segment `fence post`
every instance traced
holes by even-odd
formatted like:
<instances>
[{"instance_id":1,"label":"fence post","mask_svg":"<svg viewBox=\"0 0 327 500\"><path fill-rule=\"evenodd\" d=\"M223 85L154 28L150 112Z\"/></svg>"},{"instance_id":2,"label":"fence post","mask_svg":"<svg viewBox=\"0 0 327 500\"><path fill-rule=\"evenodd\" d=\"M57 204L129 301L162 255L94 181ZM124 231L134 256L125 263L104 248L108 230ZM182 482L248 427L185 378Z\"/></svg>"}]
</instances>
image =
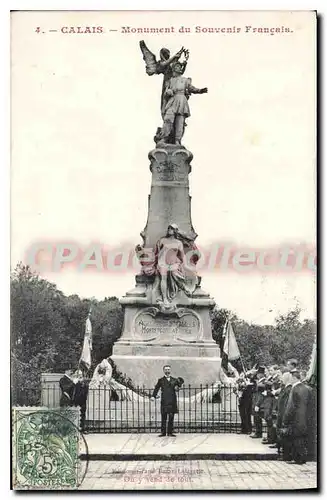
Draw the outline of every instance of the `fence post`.
<instances>
[{"instance_id":1,"label":"fence post","mask_svg":"<svg viewBox=\"0 0 327 500\"><path fill-rule=\"evenodd\" d=\"M200 392L201 396L200 401L200 414L201 422L200 427L202 433L203 417L203 387L201 383L200 385Z\"/></svg>"},{"instance_id":2,"label":"fence post","mask_svg":"<svg viewBox=\"0 0 327 500\"><path fill-rule=\"evenodd\" d=\"M146 432L146 428L145 413L145 400L144 395L145 391L145 387L143 384L142 388L143 402L143 423L144 433Z\"/></svg>"},{"instance_id":3,"label":"fence post","mask_svg":"<svg viewBox=\"0 0 327 500\"><path fill-rule=\"evenodd\" d=\"M183 399L183 430L185 433L185 422L186 418L184 417L186 417L185 412L185 389L184 387L180 388L182 389Z\"/></svg>"},{"instance_id":4,"label":"fence post","mask_svg":"<svg viewBox=\"0 0 327 500\"><path fill-rule=\"evenodd\" d=\"M189 407L189 418L188 425L189 423L188 428L190 433L191 431L191 422L192 418L191 409L191 387L189 383L188 390L189 396L188 401L189 399L188 403Z\"/></svg>"},{"instance_id":5,"label":"fence post","mask_svg":"<svg viewBox=\"0 0 327 500\"><path fill-rule=\"evenodd\" d=\"M140 395L139 385L136 390L138 395L137 404L137 425L139 429L139 409L140 403L140 399L139 395Z\"/></svg>"}]
</instances>

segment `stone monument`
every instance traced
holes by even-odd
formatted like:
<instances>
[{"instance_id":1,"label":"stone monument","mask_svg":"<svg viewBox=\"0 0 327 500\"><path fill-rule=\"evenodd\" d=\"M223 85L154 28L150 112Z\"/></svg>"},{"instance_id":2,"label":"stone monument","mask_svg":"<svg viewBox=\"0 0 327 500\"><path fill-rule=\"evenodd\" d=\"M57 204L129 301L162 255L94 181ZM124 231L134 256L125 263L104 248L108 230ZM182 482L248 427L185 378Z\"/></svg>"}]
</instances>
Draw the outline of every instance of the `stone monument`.
<instances>
[{"instance_id":1,"label":"stone monument","mask_svg":"<svg viewBox=\"0 0 327 500\"><path fill-rule=\"evenodd\" d=\"M124 323L122 335L114 345L112 358L120 371L132 379L135 385L151 387L162 374L162 366L170 363L173 373L184 379L186 385L190 384L194 387L213 383L218 379L221 366L220 350L213 340L209 313L215 302L201 287L201 280L196 271L196 264L200 256L195 244L196 234L191 221L191 198L189 192L189 177L193 155L181 143L185 128L185 120L190 114L188 100L192 94L202 94L207 92L207 88L198 89L192 85L191 79L182 76L186 68L189 52L183 48L172 58L168 49L161 49L159 62L141 40L140 45L146 65L147 75L164 74L161 103L162 126L158 128L155 137L156 147L149 153L150 169L152 175L151 190L148 201L148 219L141 235L143 242L135 248L141 265L140 273L136 277L136 286L120 300L124 310Z\"/></svg>"}]
</instances>

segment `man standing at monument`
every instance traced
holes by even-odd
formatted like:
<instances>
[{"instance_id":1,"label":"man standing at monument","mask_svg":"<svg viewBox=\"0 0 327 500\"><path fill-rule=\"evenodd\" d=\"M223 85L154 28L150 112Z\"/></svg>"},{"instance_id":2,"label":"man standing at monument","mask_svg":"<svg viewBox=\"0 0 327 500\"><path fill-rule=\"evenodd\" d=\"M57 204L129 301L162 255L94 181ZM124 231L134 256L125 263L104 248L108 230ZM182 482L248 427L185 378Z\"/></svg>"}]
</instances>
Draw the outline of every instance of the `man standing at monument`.
<instances>
[{"instance_id":1,"label":"man standing at monument","mask_svg":"<svg viewBox=\"0 0 327 500\"><path fill-rule=\"evenodd\" d=\"M158 380L152 395L151 400L155 399L160 389L161 389L161 433L159 437L169 436L176 437L173 433L173 427L174 415L178 413L176 393L185 381L181 378L175 378L171 376L171 369L170 365L163 366L164 376ZM167 424L167 417L168 419L168 427Z\"/></svg>"}]
</instances>

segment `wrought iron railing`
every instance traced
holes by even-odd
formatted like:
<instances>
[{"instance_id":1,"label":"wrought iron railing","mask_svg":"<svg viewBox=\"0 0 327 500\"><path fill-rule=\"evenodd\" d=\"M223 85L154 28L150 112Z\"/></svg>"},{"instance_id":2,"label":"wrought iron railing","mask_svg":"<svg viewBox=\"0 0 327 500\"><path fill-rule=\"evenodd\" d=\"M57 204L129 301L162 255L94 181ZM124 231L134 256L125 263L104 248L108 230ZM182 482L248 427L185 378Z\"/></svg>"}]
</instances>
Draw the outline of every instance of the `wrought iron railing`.
<instances>
[{"instance_id":1,"label":"wrought iron railing","mask_svg":"<svg viewBox=\"0 0 327 500\"><path fill-rule=\"evenodd\" d=\"M85 431L101 433L109 432L126 433L134 432L155 433L160 431L161 421L161 407L160 392L158 398L152 401L151 397L153 390L142 387L132 389L126 388L113 389L107 386L98 388L89 388L85 414ZM174 429L178 432L188 433L199 432L213 432L226 433L237 432L240 427L240 421L237 397L231 386L224 386L218 387L206 385L195 388L190 386L183 386L177 393L177 400L178 412L175 416L174 423ZM38 405L48 407L59 407L61 395L59 383L46 385L39 394L35 391L22 391L17 395L22 401L17 404L32 405Z\"/></svg>"}]
</instances>

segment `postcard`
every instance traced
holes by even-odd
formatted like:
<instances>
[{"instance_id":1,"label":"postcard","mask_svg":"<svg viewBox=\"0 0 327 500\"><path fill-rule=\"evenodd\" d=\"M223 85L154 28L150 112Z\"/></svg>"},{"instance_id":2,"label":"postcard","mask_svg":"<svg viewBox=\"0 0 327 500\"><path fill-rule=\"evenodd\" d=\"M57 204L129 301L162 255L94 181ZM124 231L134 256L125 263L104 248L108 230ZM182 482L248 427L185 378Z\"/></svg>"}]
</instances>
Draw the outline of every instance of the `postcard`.
<instances>
[{"instance_id":1,"label":"postcard","mask_svg":"<svg viewBox=\"0 0 327 500\"><path fill-rule=\"evenodd\" d=\"M11 324L12 488L22 490L190 490L303 490L317 488L316 220L317 16L315 11L53 11L14 11L11 15Z\"/></svg>"}]
</instances>

